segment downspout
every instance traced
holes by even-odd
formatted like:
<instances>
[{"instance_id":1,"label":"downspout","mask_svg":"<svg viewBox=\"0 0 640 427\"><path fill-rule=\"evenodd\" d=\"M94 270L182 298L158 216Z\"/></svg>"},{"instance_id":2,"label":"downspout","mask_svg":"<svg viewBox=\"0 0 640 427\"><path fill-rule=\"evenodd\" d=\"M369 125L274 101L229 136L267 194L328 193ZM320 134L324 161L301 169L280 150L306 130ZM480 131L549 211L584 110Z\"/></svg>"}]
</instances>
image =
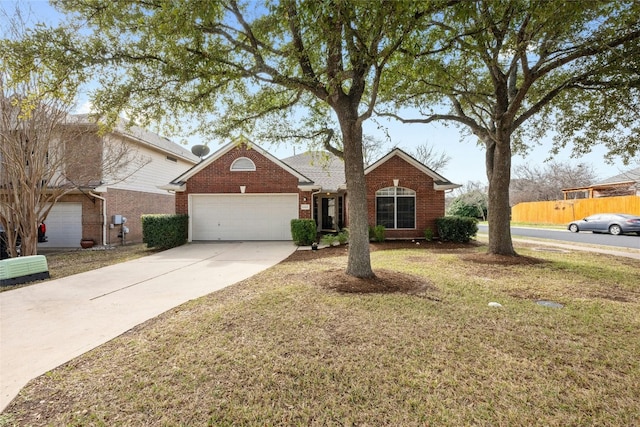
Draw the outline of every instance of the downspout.
<instances>
[{"instance_id":1,"label":"downspout","mask_svg":"<svg viewBox=\"0 0 640 427\"><path fill-rule=\"evenodd\" d=\"M103 218L102 227L102 246L106 246L107 242L106 241L106 231L107 217L106 200L104 197L100 196L95 193L91 192L89 192L90 195L102 201L102 214Z\"/></svg>"}]
</instances>

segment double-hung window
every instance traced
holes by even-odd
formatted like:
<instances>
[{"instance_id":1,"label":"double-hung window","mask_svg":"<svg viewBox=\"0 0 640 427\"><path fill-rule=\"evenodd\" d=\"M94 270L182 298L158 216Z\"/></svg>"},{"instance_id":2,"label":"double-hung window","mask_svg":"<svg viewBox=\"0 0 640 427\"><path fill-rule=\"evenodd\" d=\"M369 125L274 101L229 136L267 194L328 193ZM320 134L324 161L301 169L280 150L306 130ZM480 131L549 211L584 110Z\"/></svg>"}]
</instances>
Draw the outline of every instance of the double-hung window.
<instances>
[{"instance_id":1,"label":"double-hung window","mask_svg":"<svg viewBox=\"0 0 640 427\"><path fill-rule=\"evenodd\" d=\"M415 191L400 187L388 187L376 191L376 225L382 225L388 229L411 229L415 228Z\"/></svg>"}]
</instances>

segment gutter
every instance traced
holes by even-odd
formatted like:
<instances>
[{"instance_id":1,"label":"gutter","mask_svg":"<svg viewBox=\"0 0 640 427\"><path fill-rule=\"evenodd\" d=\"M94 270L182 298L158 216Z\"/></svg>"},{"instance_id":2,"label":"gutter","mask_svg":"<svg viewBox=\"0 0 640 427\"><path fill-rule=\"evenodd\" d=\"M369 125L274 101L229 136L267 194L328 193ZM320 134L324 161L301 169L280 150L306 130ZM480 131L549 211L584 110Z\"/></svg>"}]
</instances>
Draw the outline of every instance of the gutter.
<instances>
[{"instance_id":1,"label":"gutter","mask_svg":"<svg viewBox=\"0 0 640 427\"><path fill-rule=\"evenodd\" d=\"M107 211L106 199L104 197L100 196L93 192L89 192L90 195L98 199L102 200L102 211L103 216L102 229L102 246L106 246L106 233L107 215L106 211Z\"/></svg>"},{"instance_id":2,"label":"gutter","mask_svg":"<svg viewBox=\"0 0 640 427\"><path fill-rule=\"evenodd\" d=\"M184 184L176 184L168 183L170 184L160 186L156 186L156 188L170 192L184 192L186 188Z\"/></svg>"}]
</instances>

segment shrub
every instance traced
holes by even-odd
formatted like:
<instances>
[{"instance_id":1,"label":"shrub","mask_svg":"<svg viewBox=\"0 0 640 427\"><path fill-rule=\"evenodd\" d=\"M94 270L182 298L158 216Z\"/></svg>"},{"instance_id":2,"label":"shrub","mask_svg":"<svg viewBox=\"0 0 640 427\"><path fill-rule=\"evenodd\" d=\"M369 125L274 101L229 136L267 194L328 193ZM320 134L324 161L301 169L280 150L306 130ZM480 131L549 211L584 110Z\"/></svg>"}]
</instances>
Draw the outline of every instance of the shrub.
<instances>
[{"instance_id":1,"label":"shrub","mask_svg":"<svg viewBox=\"0 0 640 427\"><path fill-rule=\"evenodd\" d=\"M337 239L340 244L345 244L348 242L349 238L348 230L347 228L343 228L337 235Z\"/></svg>"},{"instance_id":2,"label":"shrub","mask_svg":"<svg viewBox=\"0 0 640 427\"><path fill-rule=\"evenodd\" d=\"M188 215L183 214L179 215L142 215L143 242L146 243L148 248L156 248L167 249L179 246L185 244L188 238Z\"/></svg>"},{"instance_id":3,"label":"shrub","mask_svg":"<svg viewBox=\"0 0 640 427\"><path fill-rule=\"evenodd\" d=\"M476 190L462 195L453 200L446 212L448 216L471 217L482 219L484 220L487 216L488 196L484 193Z\"/></svg>"},{"instance_id":4,"label":"shrub","mask_svg":"<svg viewBox=\"0 0 640 427\"><path fill-rule=\"evenodd\" d=\"M385 240L385 227L382 225L378 225L376 226L370 226L369 229L369 236L370 240L372 240L376 242L384 242Z\"/></svg>"},{"instance_id":5,"label":"shrub","mask_svg":"<svg viewBox=\"0 0 640 427\"><path fill-rule=\"evenodd\" d=\"M442 241L450 241L458 243L465 243L475 236L478 230L477 223L478 223L477 219L469 217L451 216L438 218L436 221L437 230Z\"/></svg>"},{"instance_id":6,"label":"shrub","mask_svg":"<svg viewBox=\"0 0 640 427\"><path fill-rule=\"evenodd\" d=\"M337 236L332 234L326 234L328 235L323 235L321 239L321 243L326 245L331 246L336 242L338 241Z\"/></svg>"},{"instance_id":7,"label":"shrub","mask_svg":"<svg viewBox=\"0 0 640 427\"><path fill-rule=\"evenodd\" d=\"M292 238L295 244L301 246L308 246L315 242L317 233L316 228L316 224L315 220L311 219L291 219L291 230Z\"/></svg>"},{"instance_id":8,"label":"shrub","mask_svg":"<svg viewBox=\"0 0 640 427\"><path fill-rule=\"evenodd\" d=\"M428 228L424 230L424 236L426 241L428 242L433 240L433 235L434 235L433 231L429 228Z\"/></svg>"}]
</instances>

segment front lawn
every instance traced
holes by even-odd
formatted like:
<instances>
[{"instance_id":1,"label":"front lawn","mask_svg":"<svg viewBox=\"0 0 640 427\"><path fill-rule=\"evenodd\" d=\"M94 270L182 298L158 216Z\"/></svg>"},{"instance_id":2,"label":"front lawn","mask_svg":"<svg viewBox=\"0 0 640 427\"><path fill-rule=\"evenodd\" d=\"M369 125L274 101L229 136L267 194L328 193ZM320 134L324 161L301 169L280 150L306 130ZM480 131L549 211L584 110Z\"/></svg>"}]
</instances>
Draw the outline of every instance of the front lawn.
<instances>
[{"instance_id":1,"label":"front lawn","mask_svg":"<svg viewBox=\"0 0 640 427\"><path fill-rule=\"evenodd\" d=\"M371 255L378 281L359 281L344 277L345 247L299 252L281 264L229 288L178 307L28 384L0 417L6 425L100 425L109 426L350 425L389 426L458 425L514 426L529 425L576 426L636 425L640 419L640 274L637 260L582 252L560 253L518 246L519 259L484 256L485 247L477 243L463 246L424 244L406 248L378 245ZM564 308L551 308L536 304L539 299L561 303ZM490 307L488 302L499 302L503 307Z\"/></svg>"}]
</instances>

